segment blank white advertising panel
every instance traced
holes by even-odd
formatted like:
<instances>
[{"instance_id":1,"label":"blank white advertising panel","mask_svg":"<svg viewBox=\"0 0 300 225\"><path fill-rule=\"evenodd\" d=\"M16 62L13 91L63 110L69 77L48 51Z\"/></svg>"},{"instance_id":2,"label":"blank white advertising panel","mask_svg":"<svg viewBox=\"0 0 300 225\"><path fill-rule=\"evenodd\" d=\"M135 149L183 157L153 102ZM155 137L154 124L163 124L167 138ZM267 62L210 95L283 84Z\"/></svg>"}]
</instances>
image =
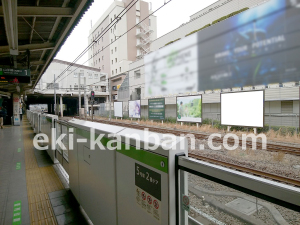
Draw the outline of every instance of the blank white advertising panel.
<instances>
[{"instance_id":1,"label":"blank white advertising panel","mask_svg":"<svg viewBox=\"0 0 300 225\"><path fill-rule=\"evenodd\" d=\"M221 125L237 126L258 127L264 127L264 90L261 91L238 92L236 93L221 93Z\"/></svg>"},{"instance_id":2,"label":"blank white advertising panel","mask_svg":"<svg viewBox=\"0 0 300 225\"><path fill-rule=\"evenodd\" d=\"M114 102L114 117L123 117L123 110L122 103L124 102Z\"/></svg>"}]
</instances>

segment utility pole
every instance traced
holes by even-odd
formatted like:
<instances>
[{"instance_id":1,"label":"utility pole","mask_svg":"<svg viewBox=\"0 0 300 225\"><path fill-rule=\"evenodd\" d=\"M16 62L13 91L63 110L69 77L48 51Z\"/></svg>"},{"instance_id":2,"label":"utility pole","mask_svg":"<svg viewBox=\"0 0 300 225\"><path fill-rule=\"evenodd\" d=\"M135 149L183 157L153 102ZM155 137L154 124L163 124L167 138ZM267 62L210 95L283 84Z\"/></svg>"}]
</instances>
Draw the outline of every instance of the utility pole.
<instances>
[{"instance_id":1,"label":"utility pole","mask_svg":"<svg viewBox=\"0 0 300 225\"><path fill-rule=\"evenodd\" d=\"M56 85L55 87L56 81L56 77L54 73L54 113L56 116Z\"/></svg>"},{"instance_id":2,"label":"utility pole","mask_svg":"<svg viewBox=\"0 0 300 225\"><path fill-rule=\"evenodd\" d=\"M84 77L84 108L85 120L87 120L87 113L88 105L86 91L86 77Z\"/></svg>"},{"instance_id":3,"label":"utility pole","mask_svg":"<svg viewBox=\"0 0 300 225\"><path fill-rule=\"evenodd\" d=\"M81 115L80 116L81 102L81 88L80 81L81 73L78 73L78 78L79 88L78 86L79 90L78 88L79 92L79 119Z\"/></svg>"},{"instance_id":4,"label":"utility pole","mask_svg":"<svg viewBox=\"0 0 300 225\"><path fill-rule=\"evenodd\" d=\"M109 120L111 120L111 101L112 103L111 99L112 95L111 97L111 81L112 80L108 79L109 93Z\"/></svg>"}]
</instances>

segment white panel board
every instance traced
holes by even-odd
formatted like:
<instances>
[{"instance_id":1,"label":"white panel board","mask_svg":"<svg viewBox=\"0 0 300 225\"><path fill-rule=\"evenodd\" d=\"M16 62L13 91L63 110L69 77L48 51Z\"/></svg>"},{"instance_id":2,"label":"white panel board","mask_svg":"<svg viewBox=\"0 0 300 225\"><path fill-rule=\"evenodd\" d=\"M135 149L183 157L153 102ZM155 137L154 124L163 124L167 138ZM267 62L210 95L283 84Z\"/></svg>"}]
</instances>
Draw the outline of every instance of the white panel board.
<instances>
[{"instance_id":1,"label":"white panel board","mask_svg":"<svg viewBox=\"0 0 300 225\"><path fill-rule=\"evenodd\" d=\"M123 117L123 102L114 102L114 117Z\"/></svg>"},{"instance_id":2,"label":"white panel board","mask_svg":"<svg viewBox=\"0 0 300 225\"><path fill-rule=\"evenodd\" d=\"M258 127L264 127L264 90L260 91L239 92L235 93L221 93L221 125L237 126Z\"/></svg>"}]
</instances>

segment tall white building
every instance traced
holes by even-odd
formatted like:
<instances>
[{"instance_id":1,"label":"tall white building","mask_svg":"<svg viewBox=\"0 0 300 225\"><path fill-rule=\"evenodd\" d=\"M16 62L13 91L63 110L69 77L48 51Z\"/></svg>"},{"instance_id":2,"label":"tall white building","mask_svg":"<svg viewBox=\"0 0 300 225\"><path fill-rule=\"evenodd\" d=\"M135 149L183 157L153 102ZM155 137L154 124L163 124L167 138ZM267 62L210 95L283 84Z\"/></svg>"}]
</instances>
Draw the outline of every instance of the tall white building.
<instances>
[{"instance_id":1,"label":"tall white building","mask_svg":"<svg viewBox=\"0 0 300 225\"><path fill-rule=\"evenodd\" d=\"M94 42L95 43L89 51L89 66L99 69L101 73L107 73L111 79L113 99L116 99L117 90L126 75L124 72L128 71L130 63L141 58L150 51L150 43L157 38L156 23L156 17L152 15L148 18L147 18L151 12L151 4L145 1L138 1L132 8L129 0L123 0L121 1L114 1L110 6L94 25L90 30L88 40L90 44ZM118 16L128 5L130 10L124 14L119 20ZM107 26L111 26L117 20L119 21L105 33ZM140 22L139 26L133 27ZM126 33L129 29L130 31Z\"/></svg>"}]
</instances>

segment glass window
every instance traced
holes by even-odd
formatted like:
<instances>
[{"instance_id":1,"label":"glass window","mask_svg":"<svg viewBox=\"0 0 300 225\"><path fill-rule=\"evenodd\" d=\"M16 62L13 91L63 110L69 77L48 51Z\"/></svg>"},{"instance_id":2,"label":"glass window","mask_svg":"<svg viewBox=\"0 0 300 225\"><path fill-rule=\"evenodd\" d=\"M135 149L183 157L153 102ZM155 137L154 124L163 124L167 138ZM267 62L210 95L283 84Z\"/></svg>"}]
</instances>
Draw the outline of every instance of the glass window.
<instances>
[{"instance_id":1,"label":"glass window","mask_svg":"<svg viewBox=\"0 0 300 225\"><path fill-rule=\"evenodd\" d=\"M98 74L94 74L94 78L97 79L98 79Z\"/></svg>"},{"instance_id":2,"label":"glass window","mask_svg":"<svg viewBox=\"0 0 300 225\"><path fill-rule=\"evenodd\" d=\"M74 73L74 78L78 78L78 74L76 73Z\"/></svg>"},{"instance_id":3,"label":"glass window","mask_svg":"<svg viewBox=\"0 0 300 225\"><path fill-rule=\"evenodd\" d=\"M134 71L134 77L135 79L139 79L141 77L140 70L136 70L138 71Z\"/></svg>"},{"instance_id":4,"label":"glass window","mask_svg":"<svg viewBox=\"0 0 300 225\"><path fill-rule=\"evenodd\" d=\"M117 51L117 47L115 47L115 53Z\"/></svg>"},{"instance_id":5,"label":"glass window","mask_svg":"<svg viewBox=\"0 0 300 225\"><path fill-rule=\"evenodd\" d=\"M115 58L115 62L117 62L117 58Z\"/></svg>"},{"instance_id":6,"label":"glass window","mask_svg":"<svg viewBox=\"0 0 300 225\"><path fill-rule=\"evenodd\" d=\"M121 73L121 67L119 68L120 70Z\"/></svg>"},{"instance_id":7,"label":"glass window","mask_svg":"<svg viewBox=\"0 0 300 225\"><path fill-rule=\"evenodd\" d=\"M92 73L87 74L90 76L88 76L90 80L91 78L92 80Z\"/></svg>"},{"instance_id":8,"label":"glass window","mask_svg":"<svg viewBox=\"0 0 300 225\"><path fill-rule=\"evenodd\" d=\"M114 71L112 69L112 75L114 75Z\"/></svg>"}]
</instances>

